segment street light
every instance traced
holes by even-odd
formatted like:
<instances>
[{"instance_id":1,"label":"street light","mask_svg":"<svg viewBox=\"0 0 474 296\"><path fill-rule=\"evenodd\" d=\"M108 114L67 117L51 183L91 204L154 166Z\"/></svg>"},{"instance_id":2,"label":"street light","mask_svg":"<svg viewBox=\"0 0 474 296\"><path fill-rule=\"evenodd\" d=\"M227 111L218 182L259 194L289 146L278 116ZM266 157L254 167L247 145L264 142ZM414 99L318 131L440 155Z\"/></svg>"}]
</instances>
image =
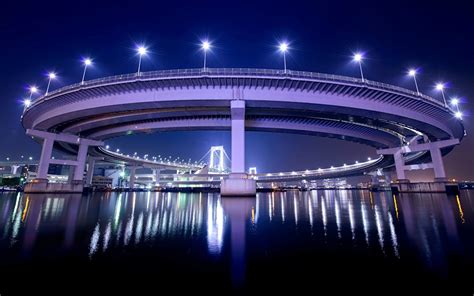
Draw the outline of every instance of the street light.
<instances>
[{"instance_id":1,"label":"street light","mask_svg":"<svg viewBox=\"0 0 474 296\"><path fill-rule=\"evenodd\" d=\"M138 46L136 50L138 55L139 55L139 61L138 65L137 76L141 76L140 75L142 56L146 55L148 51L146 47L142 45L140 46Z\"/></svg>"},{"instance_id":2,"label":"street light","mask_svg":"<svg viewBox=\"0 0 474 296\"><path fill-rule=\"evenodd\" d=\"M211 43L209 41L205 40L206 41L203 41L201 45L201 49L202 49L204 53L204 57L203 70L206 71L207 54L207 51L210 50L211 46Z\"/></svg>"},{"instance_id":3,"label":"street light","mask_svg":"<svg viewBox=\"0 0 474 296\"><path fill-rule=\"evenodd\" d=\"M462 114L459 107L460 100L459 99L455 97L456 98L452 98L450 102L451 102L452 105L456 107L456 111L455 116L456 118L460 119L462 118Z\"/></svg>"},{"instance_id":4,"label":"street light","mask_svg":"<svg viewBox=\"0 0 474 296\"><path fill-rule=\"evenodd\" d=\"M355 53L353 57L353 60L359 64L360 73L362 81L363 82L365 81L362 66L363 54L361 53Z\"/></svg>"},{"instance_id":5,"label":"street light","mask_svg":"<svg viewBox=\"0 0 474 296\"><path fill-rule=\"evenodd\" d=\"M444 91L445 87L444 83L437 83L436 86L436 90L440 91L442 94L443 99L445 107L447 107L447 102L446 100Z\"/></svg>"},{"instance_id":6,"label":"street light","mask_svg":"<svg viewBox=\"0 0 474 296\"><path fill-rule=\"evenodd\" d=\"M31 105L31 100L29 99L25 99L23 102L23 103L26 109L27 108Z\"/></svg>"},{"instance_id":7,"label":"street light","mask_svg":"<svg viewBox=\"0 0 474 296\"><path fill-rule=\"evenodd\" d=\"M48 95L49 90L51 82L54 79L56 79L56 73L52 72L48 73L48 82L45 94L45 96Z\"/></svg>"},{"instance_id":8,"label":"street light","mask_svg":"<svg viewBox=\"0 0 474 296\"><path fill-rule=\"evenodd\" d=\"M29 99L31 103L32 96L33 94L38 92L38 88L35 86L31 86L29 89L30 92Z\"/></svg>"},{"instance_id":9,"label":"street light","mask_svg":"<svg viewBox=\"0 0 474 296\"><path fill-rule=\"evenodd\" d=\"M279 45L279 51L283 54L284 68L284 73L287 73L286 57L286 53L289 49L289 46L287 42L281 42Z\"/></svg>"},{"instance_id":10,"label":"street light","mask_svg":"<svg viewBox=\"0 0 474 296\"><path fill-rule=\"evenodd\" d=\"M89 58L85 58L84 60L83 58L83 63L84 67L81 83L81 85L84 84L85 77L86 71L88 67L88 66L92 65L92 60Z\"/></svg>"},{"instance_id":11,"label":"street light","mask_svg":"<svg viewBox=\"0 0 474 296\"><path fill-rule=\"evenodd\" d=\"M408 75L413 77L416 89L418 95L420 95L420 94L416 78L417 72L417 70L415 69L411 69L408 71Z\"/></svg>"}]
</instances>

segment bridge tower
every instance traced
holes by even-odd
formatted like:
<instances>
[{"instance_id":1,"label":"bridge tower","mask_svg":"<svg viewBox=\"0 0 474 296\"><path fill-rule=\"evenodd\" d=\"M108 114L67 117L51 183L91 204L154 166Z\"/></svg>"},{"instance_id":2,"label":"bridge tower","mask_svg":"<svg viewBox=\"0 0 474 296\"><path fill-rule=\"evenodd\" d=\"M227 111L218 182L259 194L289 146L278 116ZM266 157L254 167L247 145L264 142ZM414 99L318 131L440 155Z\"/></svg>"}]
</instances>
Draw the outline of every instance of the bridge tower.
<instances>
[{"instance_id":1,"label":"bridge tower","mask_svg":"<svg viewBox=\"0 0 474 296\"><path fill-rule=\"evenodd\" d=\"M239 89L233 89L233 100L230 101L231 121L231 148L232 157L231 174L226 178L221 181L221 196L256 196L256 181L249 178L245 171L245 102L243 99L243 90Z\"/></svg>"},{"instance_id":2,"label":"bridge tower","mask_svg":"<svg viewBox=\"0 0 474 296\"><path fill-rule=\"evenodd\" d=\"M222 146L212 146L210 150L210 166L209 164L210 169L214 169L218 171L218 172L222 172L225 171L224 161L225 159L224 147Z\"/></svg>"}]
</instances>

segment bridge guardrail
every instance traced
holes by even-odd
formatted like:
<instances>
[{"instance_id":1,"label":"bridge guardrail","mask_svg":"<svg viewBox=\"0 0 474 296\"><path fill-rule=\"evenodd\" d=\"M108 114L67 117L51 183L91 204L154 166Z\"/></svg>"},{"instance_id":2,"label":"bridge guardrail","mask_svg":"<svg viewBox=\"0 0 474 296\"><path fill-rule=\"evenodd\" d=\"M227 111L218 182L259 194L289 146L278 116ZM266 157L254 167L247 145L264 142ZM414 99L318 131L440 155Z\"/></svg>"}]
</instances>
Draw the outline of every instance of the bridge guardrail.
<instances>
[{"instance_id":1,"label":"bridge guardrail","mask_svg":"<svg viewBox=\"0 0 474 296\"><path fill-rule=\"evenodd\" d=\"M76 89L101 85L112 83L142 80L147 80L157 78L193 77L218 76L223 76L227 75L239 77L257 77L262 76L269 77L292 78L303 78L333 82L347 83L356 84L362 87L367 86L400 93L408 96L418 97L439 105L445 107L441 100L400 87L384 83L369 80L339 75L293 70L286 70L288 71L273 69L239 68L206 68L205 70L201 68L196 68L192 69L176 69L141 72L139 76L135 73L124 74L100 78L69 85L49 92L48 95L41 96L35 99L28 108L25 108L24 112L42 101L64 92Z\"/></svg>"}]
</instances>

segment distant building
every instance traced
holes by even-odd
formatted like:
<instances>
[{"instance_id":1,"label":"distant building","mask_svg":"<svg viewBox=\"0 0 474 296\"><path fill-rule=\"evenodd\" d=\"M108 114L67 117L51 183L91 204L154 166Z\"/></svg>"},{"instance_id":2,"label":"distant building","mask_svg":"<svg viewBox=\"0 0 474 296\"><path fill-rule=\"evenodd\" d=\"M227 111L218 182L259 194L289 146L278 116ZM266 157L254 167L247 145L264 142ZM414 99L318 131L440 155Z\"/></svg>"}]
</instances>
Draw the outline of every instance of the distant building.
<instances>
[{"instance_id":1,"label":"distant building","mask_svg":"<svg viewBox=\"0 0 474 296\"><path fill-rule=\"evenodd\" d=\"M101 176L94 176L92 179L92 184L91 182L92 187L101 188L112 188L113 180L113 178Z\"/></svg>"}]
</instances>

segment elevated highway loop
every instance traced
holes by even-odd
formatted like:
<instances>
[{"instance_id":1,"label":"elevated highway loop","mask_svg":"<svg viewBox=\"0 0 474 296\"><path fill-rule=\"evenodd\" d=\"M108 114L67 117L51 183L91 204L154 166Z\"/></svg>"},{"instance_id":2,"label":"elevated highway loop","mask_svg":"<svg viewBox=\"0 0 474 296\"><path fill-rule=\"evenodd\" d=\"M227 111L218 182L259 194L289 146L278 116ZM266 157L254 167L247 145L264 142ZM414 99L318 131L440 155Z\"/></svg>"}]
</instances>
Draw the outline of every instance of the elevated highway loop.
<instances>
[{"instance_id":1,"label":"elevated highway loop","mask_svg":"<svg viewBox=\"0 0 474 296\"><path fill-rule=\"evenodd\" d=\"M22 117L22 123L26 130L37 130L57 134L66 134L101 142L114 137L142 132L189 130L232 130L232 174L238 179L246 179L244 164L245 157L244 140L244 130L294 133L330 137L370 145L382 153L391 148L457 139L461 141L465 134L463 122L455 118L455 113L441 102L428 96L398 87L377 82L341 76L308 72L259 69L215 69L205 68L145 72L102 78L64 87L35 100L25 110ZM402 153L403 161L397 163L404 166L431 161L430 150ZM75 143L55 141L54 148L71 153L79 153ZM114 158L96 145L87 150L92 156ZM393 154L387 154L379 167L389 167L394 165ZM437 145L442 156L452 150L453 146ZM410 143L415 136L419 140Z\"/></svg>"}]
</instances>

